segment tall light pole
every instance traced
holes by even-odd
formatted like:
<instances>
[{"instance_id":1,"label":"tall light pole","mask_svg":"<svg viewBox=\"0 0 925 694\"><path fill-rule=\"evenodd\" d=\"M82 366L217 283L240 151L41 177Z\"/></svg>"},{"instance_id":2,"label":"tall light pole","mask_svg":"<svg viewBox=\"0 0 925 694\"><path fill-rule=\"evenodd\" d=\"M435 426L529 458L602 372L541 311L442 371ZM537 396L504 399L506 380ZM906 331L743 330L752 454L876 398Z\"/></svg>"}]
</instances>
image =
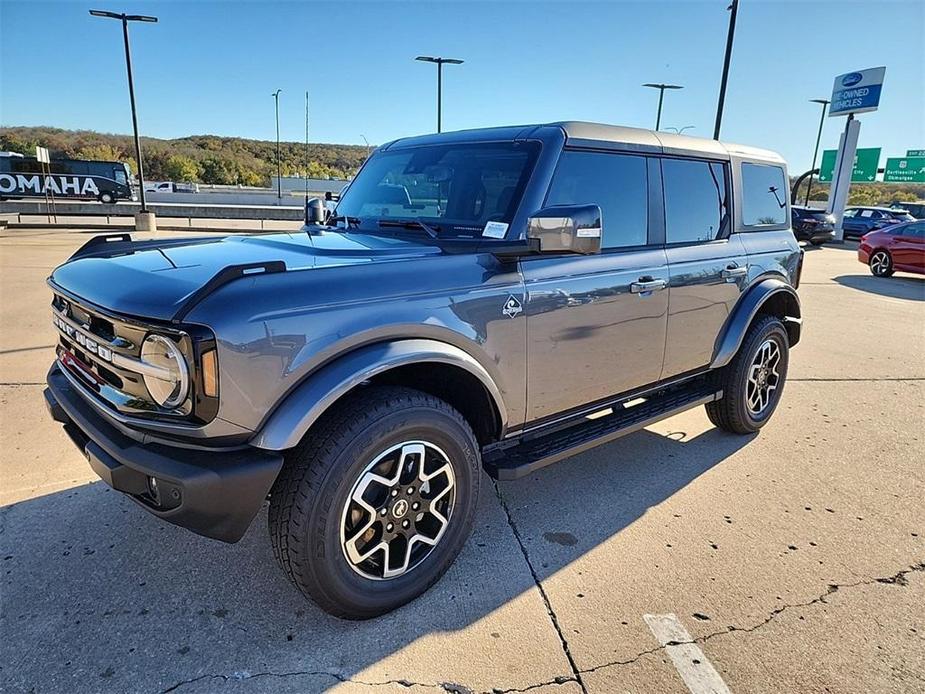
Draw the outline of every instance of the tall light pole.
<instances>
[{"instance_id":1,"label":"tall light pole","mask_svg":"<svg viewBox=\"0 0 925 694\"><path fill-rule=\"evenodd\" d=\"M134 90L131 57L128 28L128 22L135 21L153 23L158 22L158 18L153 16L133 15L97 10L89 10L92 16L117 19L122 22L129 91L133 126L140 194L141 212L147 212L146 205L143 165L137 119L137 115Z\"/></svg>"},{"instance_id":2,"label":"tall light pole","mask_svg":"<svg viewBox=\"0 0 925 694\"><path fill-rule=\"evenodd\" d=\"M459 59L429 56L418 56L414 60L425 62L435 63L437 66L437 133L442 132L442 68L443 64L461 64L465 61Z\"/></svg>"},{"instance_id":3,"label":"tall light pole","mask_svg":"<svg viewBox=\"0 0 925 694\"><path fill-rule=\"evenodd\" d=\"M282 90L278 89L271 95L275 98L276 114L276 149L277 169L278 199L281 199L281 169L280 146L279 115L279 95Z\"/></svg>"},{"instance_id":4,"label":"tall light pole","mask_svg":"<svg viewBox=\"0 0 925 694\"><path fill-rule=\"evenodd\" d=\"M366 147L366 156L367 160L369 158L370 150L370 145L365 135L361 134L361 138L364 140Z\"/></svg>"},{"instance_id":5,"label":"tall light pole","mask_svg":"<svg viewBox=\"0 0 925 694\"><path fill-rule=\"evenodd\" d=\"M821 115L814 152L809 180L807 186L807 190L804 204L808 206L813 179L813 172L816 168L816 164L821 138L827 107L831 101L824 99L811 99L810 102L822 105Z\"/></svg>"},{"instance_id":6,"label":"tall light pole","mask_svg":"<svg viewBox=\"0 0 925 694\"><path fill-rule=\"evenodd\" d=\"M722 76L717 108L713 139L719 140L729 70L737 16L738 0L732 0L731 4L726 9L731 12L729 21Z\"/></svg>"},{"instance_id":7,"label":"tall light pole","mask_svg":"<svg viewBox=\"0 0 925 694\"><path fill-rule=\"evenodd\" d=\"M661 116L664 92L667 89L676 90L684 88L679 85L656 83L647 83L642 85L643 87L654 88L659 90L659 97L655 130L658 131L660 127L660 120Z\"/></svg>"}]
</instances>

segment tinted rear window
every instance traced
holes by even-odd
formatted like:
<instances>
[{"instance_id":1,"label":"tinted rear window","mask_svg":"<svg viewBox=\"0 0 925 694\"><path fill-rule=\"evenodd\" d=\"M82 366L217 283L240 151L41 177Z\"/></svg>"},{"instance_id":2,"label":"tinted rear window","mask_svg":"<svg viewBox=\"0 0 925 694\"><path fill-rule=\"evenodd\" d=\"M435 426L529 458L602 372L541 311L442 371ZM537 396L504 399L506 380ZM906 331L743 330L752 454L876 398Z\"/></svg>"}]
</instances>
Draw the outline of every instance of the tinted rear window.
<instances>
[{"instance_id":1,"label":"tinted rear window","mask_svg":"<svg viewBox=\"0 0 925 694\"><path fill-rule=\"evenodd\" d=\"M742 163L743 202L742 223L747 226L777 225L786 223L786 211L787 189L783 169L777 166Z\"/></svg>"},{"instance_id":2,"label":"tinted rear window","mask_svg":"<svg viewBox=\"0 0 925 694\"><path fill-rule=\"evenodd\" d=\"M723 164L692 160L662 159L662 167L665 205L666 243L684 243L713 240L719 237L728 224L726 168Z\"/></svg>"}]
</instances>

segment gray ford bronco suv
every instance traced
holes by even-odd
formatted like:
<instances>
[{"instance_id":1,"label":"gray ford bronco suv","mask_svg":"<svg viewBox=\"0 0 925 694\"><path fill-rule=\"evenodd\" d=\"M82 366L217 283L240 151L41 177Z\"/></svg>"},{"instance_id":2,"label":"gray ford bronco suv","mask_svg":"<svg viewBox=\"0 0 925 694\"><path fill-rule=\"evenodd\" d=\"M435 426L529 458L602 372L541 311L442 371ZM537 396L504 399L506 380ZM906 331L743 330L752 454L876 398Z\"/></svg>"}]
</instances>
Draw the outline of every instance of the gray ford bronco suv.
<instances>
[{"instance_id":1,"label":"gray ford bronco suv","mask_svg":"<svg viewBox=\"0 0 925 694\"><path fill-rule=\"evenodd\" d=\"M100 478L164 520L227 542L239 541L266 500L273 552L290 580L326 610L342 617L367 618L393 609L426 591L451 565L473 527L483 469L495 479L510 480L700 404L717 427L740 435L755 432L767 422L782 397L790 349L800 339L801 311L796 291L803 257L791 231L786 164L773 152L703 139L592 123L567 122L466 131L401 139L377 148L334 206L310 200L301 232L136 241L125 233L94 237L49 277L59 343L44 395L52 418L62 423Z\"/></svg>"}]
</instances>

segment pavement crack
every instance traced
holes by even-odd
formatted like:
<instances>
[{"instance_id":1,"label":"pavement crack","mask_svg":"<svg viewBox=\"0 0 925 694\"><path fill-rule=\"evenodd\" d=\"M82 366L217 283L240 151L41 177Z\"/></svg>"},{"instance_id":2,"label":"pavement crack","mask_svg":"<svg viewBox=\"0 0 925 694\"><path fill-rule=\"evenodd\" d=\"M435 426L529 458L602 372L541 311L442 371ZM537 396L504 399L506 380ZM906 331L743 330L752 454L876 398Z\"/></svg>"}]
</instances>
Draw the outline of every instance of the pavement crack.
<instances>
[{"instance_id":1,"label":"pavement crack","mask_svg":"<svg viewBox=\"0 0 925 694\"><path fill-rule=\"evenodd\" d=\"M838 591L867 585L880 584L903 586L908 584L907 575L916 572L925 572L925 560L912 565L890 576L871 578L843 584L829 584L825 592L805 602L786 604L773 610L767 617L751 626L743 627L732 625L723 630L715 631L689 641L679 642L672 642L665 645L702 644L714 638L736 632L750 633L761 629L787 610L809 607L819 603L825 603L827 598ZM591 673L605 668L631 665L647 655L651 655L663 650L666 646L659 646L641 652L628 659L611 661L580 671L584 673Z\"/></svg>"},{"instance_id":2,"label":"pavement crack","mask_svg":"<svg viewBox=\"0 0 925 694\"><path fill-rule=\"evenodd\" d=\"M524 542L517 526L496 481L492 480L496 493L507 520L530 572L539 593L545 605L547 613L560 641L561 646L571 669L573 679L579 686L582 692L587 694L587 690L581 677L581 673L572 655L566 638L547 594L531 561Z\"/></svg>"},{"instance_id":3,"label":"pavement crack","mask_svg":"<svg viewBox=\"0 0 925 694\"><path fill-rule=\"evenodd\" d=\"M830 378L822 377L806 377L804 378L788 378L788 382L916 382L925 381L925 377L834 377Z\"/></svg>"},{"instance_id":4,"label":"pavement crack","mask_svg":"<svg viewBox=\"0 0 925 694\"><path fill-rule=\"evenodd\" d=\"M416 682L401 678L379 681L366 681L347 676L338 672L322 670L317 671L305 670L306 671L276 672L263 672L251 673L246 671L236 672L230 675L222 674L205 674L178 682L167 688L160 691L159 694L169 694L189 685L206 680L217 679L223 682L247 680L261 678L285 678L303 676L329 677L340 683L346 683L369 687L393 686L397 685L409 689L417 687L436 690L453 694L473 694L474 690L464 685L449 681L436 683L428 683ZM522 688L495 688L485 690L484 694L514 694L531 691L543 687L561 685L578 681L575 676L560 676L547 681L529 685Z\"/></svg>"},{"instance_id":5,"label":"pavement crack","mask_svg":"<svg viewBox=\"0 0 925 694\"><path fill-rule=\"evenodd\" d=\"M372 687L397 685L408 688L419 687L461 693L471 691L466 688L454 683L422 683L410 681L402 678L382 681L365 681L349 677L340 673L322 670L318 671L305 670L307 671L273 672L263 672L251 673L246 671L236 672L230 675L220 674L205 674L178 682L165 689L161 690L159 694L168 694L200 681L214 679L219 679L224 682L233 681L240 681L261 678L284 678L304 676L329 677L341 683L348 683Z\"/></svg>"}]
</instances>

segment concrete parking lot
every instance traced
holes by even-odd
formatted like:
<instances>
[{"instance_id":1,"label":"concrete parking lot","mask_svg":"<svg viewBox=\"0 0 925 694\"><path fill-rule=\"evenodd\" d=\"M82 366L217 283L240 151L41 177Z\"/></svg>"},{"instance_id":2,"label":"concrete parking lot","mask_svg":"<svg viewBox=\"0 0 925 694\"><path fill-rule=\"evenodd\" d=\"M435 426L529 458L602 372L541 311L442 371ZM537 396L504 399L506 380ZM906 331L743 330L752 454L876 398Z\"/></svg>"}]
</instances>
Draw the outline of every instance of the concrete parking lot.
<instances>
[{"instance_id":1,"label":"concrete parking lot","mask_svg":"<svg viewBox=\"0 0 925 694\"><path fill-rule=\"evenodd\" d=\"M856 261L854 246L807 248L803 275L804 339L792 354L790 376L780 409L767 427L755 437L736 437L714 430L700 408L512 483L484 483L480 518L471 541L447 576L419 600L383 618L357 623L333 619L305 600L274 565L263 512L236 546L208 540L156 520L98 480L44 407L40 391L54 351L44 277L89 236L50 229L0 232L0 569L0 689L12 692L408 692L675 692L696 691L773 692L925 692L925 278L906 274L878 280Z\"/></svg>"}]
</instances>

